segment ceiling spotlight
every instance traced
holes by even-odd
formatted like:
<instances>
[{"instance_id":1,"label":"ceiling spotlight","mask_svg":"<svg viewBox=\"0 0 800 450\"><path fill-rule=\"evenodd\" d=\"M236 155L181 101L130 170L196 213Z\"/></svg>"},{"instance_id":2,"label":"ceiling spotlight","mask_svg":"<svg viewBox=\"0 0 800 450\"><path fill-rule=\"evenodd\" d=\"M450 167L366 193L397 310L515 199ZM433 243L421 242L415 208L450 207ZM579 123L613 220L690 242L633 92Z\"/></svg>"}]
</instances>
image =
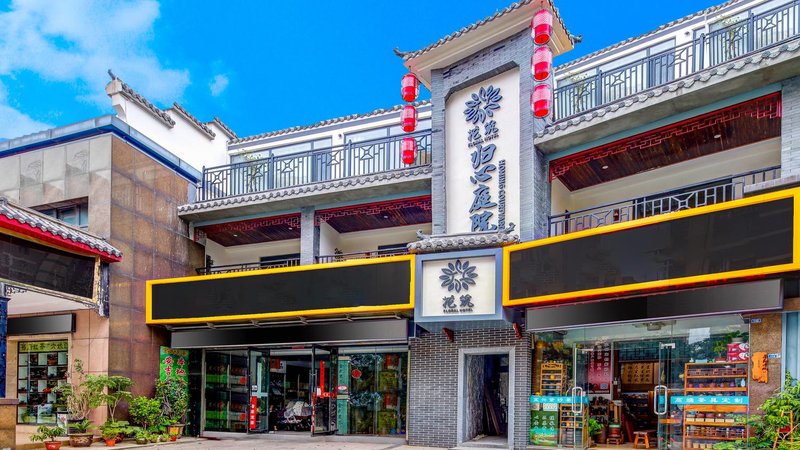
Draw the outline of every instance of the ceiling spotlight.
<instances>
[{"instance_id":1,"label":"ceiling spotlight","mask_svg":"<svg viewBox=\"0 0 800 450\"><path fill-rule=\"evenodd\" d=\"M603 165L601 168L604 170L608 169L610 167L607 165Z\"/></svg>"},{"instance_id":2,"label":"ceiling spotlight","mask_svg":"<svg viewBox=\"0 0 800 450\"><path fill-rule=\"evenodd\" d=\"M238 237L239 235L237 233L233 233L233 237Z\"/></svg>"},{"instance_id":3,"label":"ceiling spotlight","mask_svg":"<svg viewBox=\"0 0 800 450\"><path fill-rule=\"evenodd\" d=\"M389 217L389 216L385 214L381 217L383 217L383 219L388 219Z\"/></svg>"},{"instance_id":4,"label":"ceiling spotlight","mask_svg":"<svg viewBox=\"0 0 800 450\"><path fill-rule=\"evenodd\" d=\"M290 226L289 225L288 230L293 230L293 228L294 227Z\"/></svg>"},{"instance_id":5,"label":"ceiling spotlight","mask_svg":"<svg viewBox=\"0 0 800 450\"><path fill-rule=\"evenodd\" d=\"M712 137L714 137L714 139L719 139L723 136L720 134L716 134Z\"/></svg>"}]
</instances>

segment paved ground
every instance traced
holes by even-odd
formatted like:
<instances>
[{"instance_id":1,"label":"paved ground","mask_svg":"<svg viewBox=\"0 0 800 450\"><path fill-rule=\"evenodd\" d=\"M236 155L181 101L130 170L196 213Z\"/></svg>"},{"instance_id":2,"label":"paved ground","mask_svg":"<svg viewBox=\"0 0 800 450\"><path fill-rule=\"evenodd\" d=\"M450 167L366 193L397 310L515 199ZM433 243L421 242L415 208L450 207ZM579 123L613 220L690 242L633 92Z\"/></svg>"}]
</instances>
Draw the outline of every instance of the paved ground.
<instances>
[{"instance_id":1,"label":"paved ground","mask_svg":"<svg viewBox=\"0 0 800 450\"><path fill-rule=\"evenodd\" d=\"M209 440L201 439L188 442L180 442L158 445L165 450L194 450L217 449L259 450L263 449L278 450L293 450L297 449L308 450L322 449L327 450L435 450L429 447L413 447L397 444L371 444L359 442L337 442L321 441L278 440L251 438L244 438L240 439L231 439Z\"/></svg>"},{"instance_id":2,"label":"paved ground","mask_svg":"<svg viewBox=\"0 0 800 450\"><path fill-rule=\"evenodd\" d=\"M335 442L289 441L258 439L222 439L220 440L199 440L191 442L177 443L165 446L163 450L185 450L223 449L254 450L268 449L283 450L305 449L310 450L318 449L333 450L434 450L426 447L413 447L396 444L379 444Z\"/></svg>"}]
</instances>

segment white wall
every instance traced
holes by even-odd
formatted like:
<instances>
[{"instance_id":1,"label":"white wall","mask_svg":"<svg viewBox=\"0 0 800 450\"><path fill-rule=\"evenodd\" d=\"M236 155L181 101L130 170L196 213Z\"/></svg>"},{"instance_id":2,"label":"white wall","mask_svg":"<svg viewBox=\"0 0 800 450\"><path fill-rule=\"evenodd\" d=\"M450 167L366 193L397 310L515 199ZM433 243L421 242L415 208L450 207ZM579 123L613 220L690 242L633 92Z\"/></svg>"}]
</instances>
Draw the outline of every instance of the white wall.
<instances>
[{"instance_id":1,"label":"white wall","mask_svg":"<svg viewBox=\"0 0 800 450\"><path fill-rule=\"evenodd\" d=\"M499 134L497 138L484 143L484 145L495 144L497 148L492 163L498 166L498 170L491 173L492 179L485 183L489 187L492 201L499 204L499 161L506 160L506 226L510 223L520 224L520 188L519 160L520 154L519 85L520 69L512 69L485 81L453 93L447 101L445 114L447 126L445 132L446 154L446 177L447 233L452 234L471 232L470 208L474 198L473 191L478 187L469 180L474 171L470 156L474 148L468 147L468 131L476 126L466 120L464 113L466 101L482 87L493 86L500 89L502 97L492 119L496 121ZM490 223L497 225L499 212L496 206L491 210L494 214ZM478 123L482 137L484 134L484 124Z\"/></svg>"},{"instance_id":2,"label":"white wall","mask_svg":"<svg viewBox=\"0 0 800 450\"><path fill-rule=\"evenodd\" d=\"M780 165L780 137L686 161L661 168L648 171L575 191L571 193L557 180L552 183L552 214L562 214L564 210L573 211L670 190L705 181L768 167Z\"/></svg>"},{"instance_id":3,"label":"white wall","mask_svg":"<svg viewBox=\"0 0 800 450\"><path fill-rule=\"evenodd\" d=\"M225 247L218 244L210 239L206 239L205 254L210 256L214 261L214 265L224 265L258 262L262 256L275 256L279 255L300 253L300 239L295 239L278 241L274 242L253 244Z\"/></svg>"},{"instance_id":4,"label":"white wall","mask_svg":"<svg viewBox=\"0 0 800 450\"><path fill-rule=\"evenodd\" d=\"M335 229L323 221L320 225L320 238L319 255L333 255L336 248L341 249L340 245L340 234Z\"/></svg>"},{"instance_id":5,"label":"white wall","mask_svg":"<svg viewBox=\"0 0 800 450\"><path fill-rule=\"evenodd\" d=\"M345 253L351 253L377 250L379 245L388 245L402 243L414 242L418 240L416 233L419 230L428 235L433 227L430 223L355 232L345 233L338 233L327 224L323 223L320 229L320 255L334 255L334 247Z\"/></svg>"}]
</instances>

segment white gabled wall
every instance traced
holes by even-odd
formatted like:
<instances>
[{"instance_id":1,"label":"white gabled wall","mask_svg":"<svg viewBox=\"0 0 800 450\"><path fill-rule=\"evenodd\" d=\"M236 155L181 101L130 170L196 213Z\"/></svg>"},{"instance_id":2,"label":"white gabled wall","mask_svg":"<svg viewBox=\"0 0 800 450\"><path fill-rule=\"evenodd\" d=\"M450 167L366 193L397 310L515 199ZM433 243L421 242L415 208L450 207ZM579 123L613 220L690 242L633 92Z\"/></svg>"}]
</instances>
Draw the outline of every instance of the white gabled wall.
<instances>
[{"instance_id":1,"label":"white gabled wall","mask_svg":"<svg viewBox=\"0 0 800 450\"><path fill-rule=\"evenodd\" d=\"M259 262L261 257L268 256L273 256L300 253L300 239L285 240L273 242L225 247L207 238L205 248L206 254L212 258L215 266L222 265L249 263Z\"/></svg>"}]
</instances>

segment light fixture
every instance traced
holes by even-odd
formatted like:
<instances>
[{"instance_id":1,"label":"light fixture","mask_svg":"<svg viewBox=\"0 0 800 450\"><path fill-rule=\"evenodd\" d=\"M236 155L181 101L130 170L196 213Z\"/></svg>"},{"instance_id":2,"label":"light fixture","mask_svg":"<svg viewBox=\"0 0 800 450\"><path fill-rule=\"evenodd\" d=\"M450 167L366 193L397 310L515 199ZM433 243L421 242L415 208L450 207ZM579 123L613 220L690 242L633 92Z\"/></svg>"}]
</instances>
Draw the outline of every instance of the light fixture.
<instances>
[{"instance_id":1,"label":"light fixture","mask_svg":"<svg viewBox=\"0 0 800 450\"><path fill-rule=\"evenodd\" d=\"M547 79L550 75L552 67L552 63L553 57L552 52L548 46L543 46L536 48L532 57L531 64L531 73L536 81L542 81Z\"/></svg>"},{"instance_id":2,"label":"light fixture","mask_svg":"<svg viewBox=\"0 0 800 450\"><path fill-rule=\"evenodd\" d=\"M716 134L712 137L714 137L714 139L719 139L723 136L720 134Z\"/></svg>"},{"instance_id":3,"label":"light fixture","mask_svg":"<svg viewBox=\"0 0 800 450\"><path fill-rule=\"evenodd\" d=\"M233 237L238 237L239 235L237 233L233 233Z\"/></svg>"},{"instance_id":4,"label":"light fixture","mask_svg":"<svg viewBox=\"0 0 800 450\"><path fill-rule=\"evenodd\" d=\"M383 219L387 219L390 217L386 214L384 214L382 215Z\"/></svg>"},{"instance_id":5,"label":"light fixture","mask_svg":"<svg viewBox=\"0 0 800 450\"><path fill-rule=\"evenodd\" d=\"M417 97L419 93L419 82L416 76L412 73L408 73L402 77L401 82L401 96L405 102L413 102Z\"/></svg>"},{"instance_id":6,"label":"light fixture","mask_svg":"<svg viewBox=\"0 0 800 450\"><path fill-rule=\"evenodd\" d=\"M401 142L401 157L404 164L409 165L413 164L415 161L417 147L416 140L410 137L405 137Z\"/></svg>"},{"instance_id":7,"label":"light fixture","mask_svg":"<svg viewBox=\"0 0 800 450\"><path fill-rule=\"evenodd\" d=\"M288 230L293 230L293 228L294 227L290 226L289 225Z\"/></svg>"},{"instance_id":8,"label":"light fixture","mask_svg":"<svg viewBox=\"0 0 800 450\"><path fill-rule=\"evenodd\" d=\"M401 125L404 132L412 132L416 129L417 121L417 112L414 106L409 104L404 106L401 115Z\"/></svg>"},{"instance_id":9,"label":"light fixture","mask_svg":"<svg viewBox=\"0 0 800 450\"><path fill-rule=\"evenodd\" d=\"M543 45L548 43L551 37L553 30L553 15L548 9L541 9L535 13L531 23L531 35L534 41L538 45Z\"/></svg>"},{"instance_id":10,"label":"light fixture","mask_svg":"<svg viewBox=\"0 0 800 450\"><path fill-rule=\"evenodd\" d=\"M603 165L602 168L604 170L608 169L610 167L607 165Z\"/></svg>"},{"instance_id":11,"label":"light fixture","mask_svg":"<svg viewBox=\"0 0 800 450\"><path fill-rule=\"evenodd\" d=\"M535 117L540 118L547 117L550 113L552 98L552 91L550 87L547 83L536 85L531 95L531 106Z\"/></svg>"}]
</instances>

